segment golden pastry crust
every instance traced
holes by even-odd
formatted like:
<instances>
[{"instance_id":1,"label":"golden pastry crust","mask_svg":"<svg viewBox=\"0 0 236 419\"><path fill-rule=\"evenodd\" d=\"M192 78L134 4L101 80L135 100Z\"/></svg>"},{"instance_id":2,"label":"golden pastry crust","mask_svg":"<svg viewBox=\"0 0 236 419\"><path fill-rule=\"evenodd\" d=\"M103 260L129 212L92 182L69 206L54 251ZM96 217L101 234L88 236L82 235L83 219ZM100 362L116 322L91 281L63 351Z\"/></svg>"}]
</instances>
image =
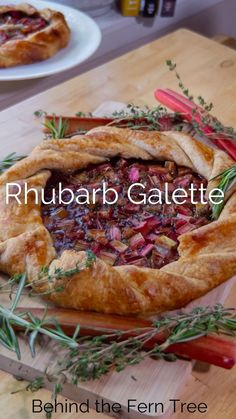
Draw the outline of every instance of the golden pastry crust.
<instances>
[{"instance_id":1,"label":"golden pastry crust","mask_svg":"<svg viewBox=\"0 0 236 419\"><path fill-rule=\"evenodd\" d=\"M70 38L70 30L62 13L49 9L38 10L26 3L23 3L18 5L0 6L0 15L13 11L19 11L23 12L30 17L36 13L48 22L48 24L45 28L29 34L24 39L15 39L9 40L1 45L0 46L0 68L14 67L13 66L30 64L48 59L54 55L60 50L68 45Z\"/></svg>"},{"instance_id":2,"label":"golden pastry crust","mask_svg":"<svg viewBox=\"0 0 236 419\"><path fill-rule=\"evenodd\" d=\"M0 177L0 269L12 275L21 272L27 272L29 281L37 279L40 269L45 265L49 266L49 272L52 276L57 268L66 271L73 268L77 265L82 267L80 272L70 277L63 277L42 285L36 290L51 291L48 298L57 305L77 309L122 314L136 314L155 313L182 307L233 276L236 271L236 192L232 192L218 220L179 237L179 260L166 265L160 269L153 269L134 266L110 266L98 258L91 266L85 266L86 253L82 251L64 250L60 257L57 257L50 235L42 222L40 206L35 204L33 200L27 205L19 205L14 201L9 207L4 202L5 186L7 182L26 182L40 189L44 187L50 175L50 169L57 169L67 172L72 172L86 167L91 163L98 164L116 156L146 160L174 160L177 164L186 166L205 177L208 181L223 170L235 164L233 160L222 151L209 148L186 134L174 132L145 132L107 127L99 127L86 134L68 139L42 141L29 156L12 167ZM217 185L211 180L208 184L208 192ZM55 292L58 285L63 287L63 291Z\"/></svg>"}]
</instances>

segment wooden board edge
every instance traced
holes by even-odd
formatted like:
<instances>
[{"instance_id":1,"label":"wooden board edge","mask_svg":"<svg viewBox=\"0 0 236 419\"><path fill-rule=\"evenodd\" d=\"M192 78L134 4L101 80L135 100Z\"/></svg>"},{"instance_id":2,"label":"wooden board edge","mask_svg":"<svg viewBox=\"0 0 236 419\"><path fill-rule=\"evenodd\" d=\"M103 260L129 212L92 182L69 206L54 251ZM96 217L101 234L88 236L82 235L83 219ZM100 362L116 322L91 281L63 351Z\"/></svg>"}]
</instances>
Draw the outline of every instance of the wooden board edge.
<instances>
[{"instance_id":1,"label":"wooden board edge","mask_svg":"<svg viewBox=\"0 0 236 419\"><path fill-rule=\"evenodd\" d=\"M44 374L35 368L21 363L21 360L13 359L9 359L7 356L0 354L0 369L5 372L10 374L17 379L21 379L31 383L37 378L45 378ZM111 400L105 397L103 397L93 391L91 391L87 388L81 388L69 383L64 383L61 395L70 401L80 403L85 402L89 399L89 407L96 411L96 401L102 401L111 405ZM137 410L133 409L128 412L128 407L123 405L119 413L103 412L105 415L116 418L129 419L139 419L143 418L150 419L169 419L173 413L168 406L167 409L163 414L158 414L156 415L139 413ZM171 397L178 398L180 395L188 377L191 373L192 369L192 363L189 362L182 377L181 383L176 394ZM53 383L46 379L44 379L44 388L52 392L53 390ZM52 402L51 397L47 402Z\"/></svg>"}]
</instances>

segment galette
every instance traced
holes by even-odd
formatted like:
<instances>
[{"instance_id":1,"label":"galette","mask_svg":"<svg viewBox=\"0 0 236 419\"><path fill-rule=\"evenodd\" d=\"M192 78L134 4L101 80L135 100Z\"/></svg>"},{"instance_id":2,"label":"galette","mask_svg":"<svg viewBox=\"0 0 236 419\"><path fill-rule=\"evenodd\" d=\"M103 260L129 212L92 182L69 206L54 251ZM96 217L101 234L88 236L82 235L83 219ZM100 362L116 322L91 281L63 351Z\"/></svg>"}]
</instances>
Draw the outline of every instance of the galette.
<instances>
[{"instance_id":1,"label":"galette","mask_svg":"<svg viewBox=\"0 0 236 419\"><path fill-rule=\"evenodd\" d=\"M25 65L45 60L56 54L58 51L67 46L70 39L70 30L62 13L49 9L38 10L34 7L26 3L12 5L0 6L0 68L5 68L20 65Z\"/></svg>"},{"instance_id":2,"label":"galette","mask_svg":"<svg viewBox=\"0 0 236 419\"><path fill-rule=\"evenodd\" d=\"M218 183L213 178L224 170L234 165L234 161L221 150L210 148L186 134L172 131L164 132L148 132L108 127L98 127L85 134L58 140L49 139L41 143L25 158L6 171L0 178L1 191L0 204L0 269L11 275L26 272L36 291L45 294L47 299L59 306L83 310L122 314L139 314L156 313L182 307L233 276L236 271L236 194L233 190L225 199L225 204L219 218L213 222L210 204L200 204L200 196L196 194L194 204L188 192L191 184L198 188L201 184L206 188L205 198ZM186 189L186 201L182 204L144 201L142 196L147 196L150 189L157 188L163 193L167 184L170 195L176 187ZM24 187L20 193L21 204L14 199L6 203L6 184L13 188L27 184L27 189L34 188L40 192L44 191L44 200L36 203L34 191L29 192L27 204L23 199ZM90 200L93 190L100 187L102 181L110 192L115 189L118 199L113 205L105 203L101 192L97 193L95 202ZM69 202L71 191L76 194L81 187L89 191L84 203L79 204L73 200ZM46 266L50 281L38 281ZM59 201L59 185L64 191L63 200ZM128 196L129 184L133 184L131 201ZM87 263L88 256L93 256L92 263Z\"/></svg>"}]
</instances>

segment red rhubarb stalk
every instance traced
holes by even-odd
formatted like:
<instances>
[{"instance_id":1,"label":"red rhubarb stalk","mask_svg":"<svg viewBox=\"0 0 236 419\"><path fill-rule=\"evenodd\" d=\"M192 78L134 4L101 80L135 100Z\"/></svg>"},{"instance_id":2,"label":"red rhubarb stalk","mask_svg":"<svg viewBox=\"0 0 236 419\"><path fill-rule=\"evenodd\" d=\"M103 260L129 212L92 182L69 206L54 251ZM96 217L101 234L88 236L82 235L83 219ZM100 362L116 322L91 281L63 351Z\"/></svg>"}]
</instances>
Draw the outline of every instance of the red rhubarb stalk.
<instances>
[{"instance_id":1,"label":"red rhubarb stalk","mask_svg":"<svg viewBox=\"0 0 236 419\"><path fill-rule=\"evenodd\" d=\"M47 312L49 319L48 318L49 326L54 326L50 322L50 318L56 318L63 330L69 335L73 335L76 326L80 324L80 335L87 336L94 336L112 333L117 330L127 332L122 338L135 337L138 333L137 328L152 328L153 324L151 321L139 318L89 312L81 312L73 310L53 308L49 308ZM229 369L235 365L236 361L236 345L232 340L226 339L216 336L207 336L195 339L191 341L181 343L173 344L166 349L166 352L173 353L186 358L198 360L224 368ZM158 333L151 339L145 343L145 349L151 349L154 345L163 343L168 338L168 331L163 331ZM31 313L38 317L43 316L45 312L43 308L30 308ZM28 312L29 308L22 307L17 310L19 312Z\"/></svg>"},{"instance_id":2,"label":"red rhubarb stalk","mask_svg":"<svg viewBox=\"0 0 236 419\"><path fill-rule=\"evenodd\" d=\"M207 114L205 110L199 106L195 104L190 100L184 96L180 94L169 89L157 89L154 94L157 100L161 103L166 106L173 111L181 114L184 119L190 122L194 121L198 123L200 129L204 132L206 136L211 138L214 144L225 151L236 161L236 146L233 142L228 139L225 139L222 134L215 133L214 129L210 126L203 123L202 120Z\"/></svg>"},{"instance_id":3,"label":"red rhubarb stalk","mask_svg":"<svg viewBox=\"0 0 236 419\"><path fill-rule=\"evenodd\" d=\"M46 115L45 119L45 123L48 121L58 123L60 118L61 118L63 123L66 123L66 130L65 134L68 135L72 135L78 132L79 131L87 131L100 126L104 126L112 122L114 118L108 118L88 117L64 116ZM47 132L48 134L49 130L46 126L43 130L46 134Z\"/></svg>"}]
</instances>

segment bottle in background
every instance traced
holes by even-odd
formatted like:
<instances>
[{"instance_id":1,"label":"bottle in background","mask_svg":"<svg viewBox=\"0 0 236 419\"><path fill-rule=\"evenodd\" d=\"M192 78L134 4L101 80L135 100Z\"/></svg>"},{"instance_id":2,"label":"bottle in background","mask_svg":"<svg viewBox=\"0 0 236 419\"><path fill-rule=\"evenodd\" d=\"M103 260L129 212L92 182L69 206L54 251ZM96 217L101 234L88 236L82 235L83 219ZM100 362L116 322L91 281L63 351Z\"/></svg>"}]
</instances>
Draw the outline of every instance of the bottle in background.
<instances>
[{"instance_id":1,"label":"bottle in background","mask_svg":"<svg viewBox=\"0 0 236 419\"><path fill-rule=\"evenodd\" d=\"M140 13L140 6L141 0L120 0L120 5L121 13L125 16L138 16Z\"/></svg>"},{"instance_id":2,"label":"bottle in background","mask_svg":"<svg viewBox=\"0 0 236 419\"><path fill-rule=\"evenodd\" d=\"M173 17L175 12L176 2L176 0L163 0L161 12L161 17Z\"/></svg>"},{"instance_id":3,"label":"bottle in background","mask_svg":"<svg viewBox=\"0 0 236 419\"><path fill-rule=\"evenodd\" d=\"M158 12L159 0L141 0L141 15L144 17L152 17L156 16L157 12Z\"/></svg>"}]
</instances>

